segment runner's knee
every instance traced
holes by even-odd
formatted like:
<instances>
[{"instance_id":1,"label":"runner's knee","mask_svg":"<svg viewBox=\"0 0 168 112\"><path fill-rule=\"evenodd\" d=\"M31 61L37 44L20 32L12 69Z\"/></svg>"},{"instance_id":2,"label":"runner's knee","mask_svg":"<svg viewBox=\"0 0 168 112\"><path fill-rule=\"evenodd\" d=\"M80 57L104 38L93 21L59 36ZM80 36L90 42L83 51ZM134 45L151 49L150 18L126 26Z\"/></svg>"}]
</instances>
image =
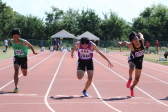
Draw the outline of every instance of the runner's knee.
<instances>
[{"instance_id":1,"label":"runner's knee","mask_svg":"<svg viewBox=\"0 0 168 112\"><path fill-rule=\"evenodd\" d=\"M23 73L23 76L27 76L27 73Z\"/></svg>"}]
</instances>

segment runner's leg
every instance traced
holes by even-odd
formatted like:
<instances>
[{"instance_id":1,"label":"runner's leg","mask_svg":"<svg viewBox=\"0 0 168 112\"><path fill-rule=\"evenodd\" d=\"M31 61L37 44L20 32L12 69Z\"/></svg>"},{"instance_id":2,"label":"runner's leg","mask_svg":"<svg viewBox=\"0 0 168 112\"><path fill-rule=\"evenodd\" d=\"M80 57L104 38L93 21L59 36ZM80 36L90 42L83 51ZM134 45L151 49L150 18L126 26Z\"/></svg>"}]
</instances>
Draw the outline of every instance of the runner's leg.
<instances>
[{"instance_id":1,"label":"runner's leg","mask_svg":"<svg viewBox=\"0 0 168 112\"><path fill-rule=\"evenodd\" d=\"M19 65L18 64L14 64L14 68L15 72L14 73L14 77L15 87L17 87L19 79L18 77L19 71Z\"/></svg>"},{"instance_id":2,"label":"runner's leg","mask_svg":"<svg viewBox=\"0 0 168 112\"><path fill-rule=\"evenodd\" d=\"M93 72L93 70L89 70L87 71L88 77L88 79L85 85L84 91L85 90L87 90L90 86L92 82Z\"/></svg>"},{"instance_id":3,"label":"runner's leg","mask_svg":"<svg viewBox=\"0 0 168 112\"><path fill-rule=\"evenodd\" d=\"M82 79L84 75L84 71L82 70L77 70L77 77L78 79Z\"/></svg>"},{"instance_id":4,"label":"runner's leg","mask_svg":"<svg viewBox=\"0 0 168 112\"><path fill-rule=\"evenodd\" d=\"M139 80L141 73L141 69L135 69L135 78L133 83L131 87L132 88L134 88L137 84L139 81Z\"/></svg>"}]
</instances>

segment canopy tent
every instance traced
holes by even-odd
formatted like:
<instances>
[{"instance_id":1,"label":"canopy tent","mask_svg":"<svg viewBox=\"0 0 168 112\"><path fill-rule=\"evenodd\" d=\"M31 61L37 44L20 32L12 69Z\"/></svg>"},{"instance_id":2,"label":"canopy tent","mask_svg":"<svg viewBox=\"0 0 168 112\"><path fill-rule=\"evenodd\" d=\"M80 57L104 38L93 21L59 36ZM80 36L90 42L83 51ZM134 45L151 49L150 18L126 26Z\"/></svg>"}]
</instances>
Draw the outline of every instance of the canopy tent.
<instances>
[{"instance_id":1,"label":"canopy tent","mask_svg":"<svg viewBox=\"0 0 168 112\"><path fill-rule=\"evenodd\" d=\"M65 30L62 30L57 33L51 36L51 38L75 38L75 36Z\"/></svg>"},{"instance_id":2,"label":"canopy tent","mask_svg":"<svg viewBox=\"0 0 168 112\"><path fill-rule=\"evenodd\" d=\"M101 40L99 38L88 31L87 31L81 35L75 38L78 40L79 40L83 37L88 37L90 41L91 40Z\"/></svg>"},{"instance_id":3,"label":"canopy tent","mask_svg":"<svg viewBox=\"0 0 168 112\"><path fill-rule=\"evenodd\" d=\"M70 38L74 39L75 37L75 36L63 29L64 30L62 30L55 34L51 36L51 46L52 44L52 38L60 38L61 39L66 38Z\"/></svg>"}]
</instances>

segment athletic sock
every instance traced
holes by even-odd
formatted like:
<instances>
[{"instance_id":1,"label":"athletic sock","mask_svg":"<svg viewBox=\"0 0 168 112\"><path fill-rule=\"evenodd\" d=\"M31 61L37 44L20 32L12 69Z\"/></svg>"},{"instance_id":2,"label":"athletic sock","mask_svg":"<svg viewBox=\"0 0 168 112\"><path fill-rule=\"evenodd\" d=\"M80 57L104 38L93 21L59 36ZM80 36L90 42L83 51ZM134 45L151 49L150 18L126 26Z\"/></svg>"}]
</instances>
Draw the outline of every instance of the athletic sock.
<instances>
[{"instance_id":1,"label":"athletic sock","mask_svg":"<svg viewBox=\"0 0 168 112\"><path fill-rule=\"evenodd\" d=\"M131 91L132 90L135 89L130 87Z\"/></svg>"}]
</instances>

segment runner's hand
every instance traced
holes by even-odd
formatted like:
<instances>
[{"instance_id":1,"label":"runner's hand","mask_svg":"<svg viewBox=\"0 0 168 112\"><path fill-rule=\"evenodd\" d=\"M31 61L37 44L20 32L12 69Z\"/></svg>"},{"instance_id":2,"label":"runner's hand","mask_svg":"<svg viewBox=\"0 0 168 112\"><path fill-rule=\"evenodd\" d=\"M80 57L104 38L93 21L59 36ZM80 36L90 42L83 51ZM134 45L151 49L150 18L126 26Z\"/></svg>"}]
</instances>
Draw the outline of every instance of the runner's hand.
<instances>
[{"instance_id":1,"label":"runner's hand","mask_svg":"<svg viewBox=\"0 0 168 112\"><path fill-rule=\"evenodd\" d=\"M35 55L39 54L35 52L33 54Z\"/></svg>"},{"instance_id":2,"label":"runner's hand","mask_svg":"<svg viewBox=\"0 0 168 112\"><path fill-rule=\"evenodd\" d=\"M122 43L123 42L118 42L119 47Z\"/></svg>"},{"instance_id":3,"label":"runner's hand","mask_svg":"<svg viewBox=\"0 0 168 112\"><path fill-rule=\"evenodd\" d=\"M113 66L109 60L108 63L108 67L113 67Z\"/></svg>"}]
</instances>

